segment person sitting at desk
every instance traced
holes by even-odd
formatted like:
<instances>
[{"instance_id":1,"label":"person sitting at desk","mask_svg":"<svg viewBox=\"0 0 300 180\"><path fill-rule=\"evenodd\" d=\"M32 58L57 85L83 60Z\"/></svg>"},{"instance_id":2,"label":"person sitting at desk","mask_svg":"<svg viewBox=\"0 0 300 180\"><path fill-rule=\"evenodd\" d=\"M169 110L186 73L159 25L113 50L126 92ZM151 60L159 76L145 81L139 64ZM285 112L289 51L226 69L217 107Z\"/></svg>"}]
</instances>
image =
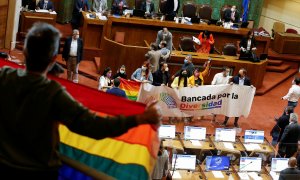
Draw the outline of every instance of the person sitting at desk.
<instances>
[{"instance_id":1,"label":"person sitting at desk","mask_svg":"<svg viewBox=\"0 0 300 180\"><path fill-rule=\"evenodd\" d=\"M203 53L207 54L212 53L212 52L214 48L214 42L215 42L212 34L207 31L206 31L199 33L198 39L199 39L201 43L199 47L196 49L198 49L197 52L199 53Z\"/></svg>"},{"instance_id":2,"label":"person sitting at desk","mask_svg":"<svg viewBox=\"0 0 300 180\"><path fill-rule=\"evenodd\" d=\"M102 13L106 12L108 8L107 4L107 0L93 0L93 5L92 10L97 13Z\"/></svg>"},{"instance_id":3,"label":"person sitting at desk","mask_svg":"<svg viewBox=\"0 0 300 180\"><path fill-rule=\"evenodd\" d=\"M235 5L233 5L231 9L226 9L224 13L224 22L229 22L238 23L239 21L240 15L239 17L239 12L237 10Z\"/></svg>"},{"instance_id":4,"label":"person sitting at desk","mask_svg":"<svg viewBox=\"0 0 300 180\"><path fill-rule=\"evenodd\" d=\"M88 1L89 0L76 0L75 3L73 10L71 23L72 27L72 29L79 29L80 24L81 16L82 11L86 10L90 12L90 7Z\"/></svg>"},{"instance_id":5,"label":"person sitting at desk","mask_svg":"<svg viewBox=\"0 0 300 180\"><path fill-rule=\"evenodd\" d=\"M36 9L42 9L52 11L54 11L54 6L52 1L48 0L40 0L37 5Z\"/></svg>"},{"instance_id":6,"label":"person sitting at desk","mask_svg":"<svg viewBox=\"0 0 300 180\"><path fill-rule=\"evenodd\" d=\"M204 85L204 76L205 78L208 74L210 69L210 61L209 61L204 64L206 64L205 68L206 69L202 72L201 73L199 68L195 68L193 75L190 77L189 77L188 81L188 85L189 87L193 87L196 86L196 87Z\"/></svg>"},{"instance_id":7,"label":"person sitting at desk","mask_svg":"<svg viewBox=\"0 0 300 180\"><path fill-rule=\"evenodd\" d=\"M252 60L256 58L255 52L257 48L256 47L256 42L254 38L253 31L249 31L246 37L242 39L239 45L240 45L240 58L244 59L248 59Z\"/></svg>"},{"instance_id":8,"label":"person sitting at desk","mask_svg":"<svg viewBox=\"0 0 300 180\"><path fill-rule=\"evenodd\" d=\"M153 13L154 11L155 13L154 2L153 4L152 0L146 0L142 2L140 8L142 10L146 13L144 14L148 14L148 15Z\"/></svg>"},{"instance_id":9,"label":"person sitting at desk","mask_svg":"<svg viewBox=\"0 0 300 180\"><path fill-rule=\"evenodd\" d=\"M150 63L147 61L145 61L142 66L143 67L139 68L132 74L131 79L135 81L144 83L148 83L152 84L153 80L153 78L152 74L150 70Z\"/></svg>"},{"instance_id":10,"label":"person sitting at desk","mask_svg":"<svg viewBox=\"0 0 300 180\"><path fill-rule=\"evenodd\" d=\"M110 67L106 67L108 68L105 68L103 73L101 77L99 79L99 83L98 88L99 92L101 90L106 91L106 90L111 88L112 83L111 82L112 71Z\"/></svg>"},{"instance_id":11,"label":"person sitting at desk","mask_svg":"<svg viewBox=\"0 0 300 180\"><path fill-rule=\"evenodd\" d=\"M127 1L125 0L114 0L114 2L112 6L112 10L114 14L118 14L120 15L122 14L124 9L128 7Z\"/></svg>"},{"instance_id":12,"label":"person sitting at desk","mask_svg":"<svg viewBox=\"0 0 300 180\"><path fill-rule=\"evenodd\" d=\"M300 178L300 172L297 168L297 159L295 157L291 157L288 162L288 168L285 169L280 172L279 180L299 180Z\"/></svg>"},{"instance_id":13,"label":"person sitting at desk","mask_svg":"<svg viewBox=\"0 0 300 180\"><path fill-rule=\"evenodd\" d=\"M172 45L173 47L172 38L172 33L168 31L168 30L165 26L162 30L158 31L156 40L156 44L159 45L163 40L166 41L167 45L167 47L165 47L171 51L172 51Z\"/></svg>"}]
</instances>

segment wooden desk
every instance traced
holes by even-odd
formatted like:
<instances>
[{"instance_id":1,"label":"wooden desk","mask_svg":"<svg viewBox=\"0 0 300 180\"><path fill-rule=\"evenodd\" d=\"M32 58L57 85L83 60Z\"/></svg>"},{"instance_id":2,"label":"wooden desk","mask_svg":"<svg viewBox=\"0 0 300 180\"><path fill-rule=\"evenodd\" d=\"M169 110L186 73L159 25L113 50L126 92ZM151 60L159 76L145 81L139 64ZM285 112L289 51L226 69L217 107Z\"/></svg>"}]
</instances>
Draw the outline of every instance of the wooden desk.
<instances>
[{"instance_id":1,"label":"wooden desk","mask_svg":"<svg viewBox=\"0 0 300 180\"><path fill-rule=\"evenodd\" d=\"M250 152L249 156L253 156L256 153L262 153L267 155L268 157L271 153L272 155L275 151L274 149L266 139L266 137L263 144L258 144L260 148L261 149L250 150L246 148L248 147L244 145L247 143L244 143L244 138L242 137L240 137L240 141L242 142L244 147L246 151Z\"/></svg>"},{"instance_id":2,"label":"wooden desk","mask_svg":"<svg viewBox=\"0 0 300 180\"><path fill-rule=\"evenodd\" d=\"M260 178L261 176L262 180L272 180L272 178L268 172L265 167L262 167L262 168L261 172L258 172ZM233 166L235 172L238 174L239 170L239 166ZM253 178L248 175L250 180L258 180Z\"/></svg>"},{"instance_id":3,"label":"wooden desk","mask_svg":"<svg viewBox=\"0 0 300 180\"><path fill-rule=\"evenodd\" d=\"M54 26L55 26L56 22L56 19L57 15L55 14L46 13L28 12L21 12L21 16L20 23L19 32L27 32L32 26L35 22L45 22Z\"/></svg>"},{"instance_id":4,"label":"wooden desk","mask_svg":"<svg viewBox=\"0 0 300 180\"><path fill-rule=\"evenodd\" d=\"M179 141L181 140L166 139L164 140L163 141L163 147L169 148L173 149L173 148L177 150L179 150L183 152L184 150L184 149L181 142Z\"/></svg>"},{"instance_id":5,"label":"wooden desk","mask_svg":"<svg viewBox=\"0 0 300 180\"><path fill-rule=\"evenodd\" d=\"M300 54L300 36L299 34L285 33L276 33L274 41L274 48L273 48L276 52L284 54Z\"/></svg>"},{"instance_id":6,"label":"wooden desk","mask_svg":"<svg viewBox=\"0 0 300 180\"><path fill-rule=\"evenodd\" d=\"M224 171L221 171L222 175L223 173L224 178L216 178L212 172L213 171L205 171L205 165L202 165L200 166L201 172L202 173L204 177L203 179L216 180L221 179L225 179L225 180L229 179L234 180L239 180L239 178L235 171L234 172L233 168L230 168L228 172Z\"/></svg>"},{"instance_id":7,"label":"wooden desk","mask_svg":"<svg viewBox=\"0 0 300 180\"><path fill-rule=\"evenodd\" d=\"M188 172L187 170L176 170L176 172L178 172L180 174L181 178L177 178L174 176L171 178L174 180L178 180L176 179L181 180L200 180L200 177L199 176L203 177L201 176L201 172L191 172L193 171ZM173 172L174 171L169 172L172 174Z\"/></svg>"},{"instance_id":8,"label":"wooden desk","mask_svg":"<svg viewBox=\"0 0 300 180\"><path fill-rule=\"evenodd\" d=\"M210 137L214 145L217 150L221 151L221 154L226 154L231 153L235 154L240 155L242 151L245 151L245 149L241 142L240 142L237 137L237 141L232 143L234 147L234 149L230 149L225 147L224 142L217 142L215 141L215 137L213 136Z\"/></svg>"},{"instance_id":9,"label":"wooden desk","mask_svg":"<svg viewBox=\"0 0 300 180\"><path fill-rule=\"evenodd\" d=\"M200 145L201 146L196 146L192 144L192 142L188 140L184 140L182 141L183 143L184 148L191 149L206 150L206 151L209 150L213 150L215 149L213 145L214 144L210 142L209 139L208 137L206 141L199 141Z\"/></svg>"}]
</instances>

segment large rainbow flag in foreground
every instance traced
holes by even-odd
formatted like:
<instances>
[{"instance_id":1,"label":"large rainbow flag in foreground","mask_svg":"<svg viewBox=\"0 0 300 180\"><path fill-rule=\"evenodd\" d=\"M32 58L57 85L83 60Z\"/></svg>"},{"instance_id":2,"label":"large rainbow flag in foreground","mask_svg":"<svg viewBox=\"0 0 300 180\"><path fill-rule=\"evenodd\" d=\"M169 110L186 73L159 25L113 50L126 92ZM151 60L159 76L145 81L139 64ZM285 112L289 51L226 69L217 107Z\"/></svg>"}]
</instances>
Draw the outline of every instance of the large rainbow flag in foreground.
<instances>
[{"instance_id":1,"label":"large rainbow flag in foreground","mask_svg":"<svg viewBox=\"0 0 300 180\"><path fill-rule=\"evenodd\" d=\"M140 82L132 81L133 80L128 80L120 78L121 83L119 87L119 88L124 90L128 99L135 101L136 101L138 96L141 84Z\"/></svg>"},{"instance_id":2,"label":"large rainbow flag in foreground","mask_svg":"<svg viewBox=\"0 0 300 180\"><path fill-rule=\"evenodd\" d=\"M60 125L59 130L61 143L60 148L60 152L63 156L75 161L77 168L82 166L86 173L87 172L93 171L96 176L92 177L67 164L64 164L60 171L60 179L85 180L97 178L97 172L102 172L117 179L135 180L139 179L149 179L151 173L154 166L159 144L156 128L149 125L141 125L130 130L126 133L116 138L106 138L101 140L97 140L79 135L70 131L65 125ZM53 76L49 78L57 81L62 84L73 97L91 110L102 116L105 115L113 116L118 115L124 115L126 116L144 113L145 105L131 101L108 94L80 85ZM8 61L0 60L0 67L6 65L14 67L21 67Z\"/></svg>"}]
</instances>

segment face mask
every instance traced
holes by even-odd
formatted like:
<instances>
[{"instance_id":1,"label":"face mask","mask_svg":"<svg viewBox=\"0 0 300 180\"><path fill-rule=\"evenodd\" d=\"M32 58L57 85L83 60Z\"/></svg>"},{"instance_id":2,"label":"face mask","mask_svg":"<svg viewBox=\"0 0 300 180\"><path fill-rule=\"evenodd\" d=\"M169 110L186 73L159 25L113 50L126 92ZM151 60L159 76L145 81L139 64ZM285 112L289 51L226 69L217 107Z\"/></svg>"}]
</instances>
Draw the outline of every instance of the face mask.
<instances>
[{"instance_id":1,"label":"face mask","mask_svg":"<svg viewBox=\"0 0 300 180\"><path fill-rule=\"evenodd\" d=\"M187 74L185 73L181 75L184 77L187 77Z\"/></svg>"},{"instance_id":2,"label":"face mask","mask_svg":"<svg viewBox=\"0 0 300 180\"><path fill-rule=\"evenodd\" d=\"M147 70L147 67L142 66L142 70L145 71Z\"/></svg>"},{"instance_id":3,"label":"face mask","mask_svg":"<svg viewBox=\"0 0 300 180\"><path fill-rule=\"evenodd\" d=\"M107 73L107 77L110 78L111 77L111 73Z\"/></svg>"},{"instance_id":4,"label":"face mask","mask_svg":"<svg viewBox=\"0 0 300 180\"><path fill-rule=\"evenodd\" d=\"M196 77L199 77L200 73L198 72L196 73L194 73L195 78Z\"/></svg>"},{"instance_id":5,"label":"face mask","mask_svg":"<svg viewBox=\"0 0 300 180\"><path fill-rule=\"evenodd\" d=\"M188 62L188 60L186 58L184 61L184 64L187 64Z\"/></svg>"},{"instance_id":6,"label":"face mask","mask_svg":"<svg viewBox=\"0 0 300 180\"><path fill-rule=\"evenodd\" d=\"M120 73L123 74L125 73L125 70L120 70Z\"/></svg>"},{"instance_id":7,"label":"face mask","mask_svg":"<svg viewBox=\"0 0 300 180\"><path fill-rule=\"evenodd\" d=\"M235 12L235 9L232 8L231 11L234 12Z\"/></svg>"},{"instance_id":8,"label":"face mask","mask_svg":"<svg viewBox=\"0 0 300 180\"><path fill-rule=\"evenodd\" d=\"M169 69L167 66L165 69L166 73Z\"/></svg>"}]
</instances>

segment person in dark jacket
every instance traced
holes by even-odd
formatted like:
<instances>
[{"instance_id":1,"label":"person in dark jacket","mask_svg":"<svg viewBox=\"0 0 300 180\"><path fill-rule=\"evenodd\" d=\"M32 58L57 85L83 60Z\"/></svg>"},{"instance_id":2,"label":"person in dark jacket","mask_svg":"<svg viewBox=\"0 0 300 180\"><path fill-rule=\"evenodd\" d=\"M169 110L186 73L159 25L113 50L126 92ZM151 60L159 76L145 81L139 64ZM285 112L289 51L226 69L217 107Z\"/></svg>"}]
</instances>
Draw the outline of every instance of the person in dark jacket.
<instances>
[{"instance_id":1,"label":"person in dark jacket","mask_svg":"<svg viewBox=\"0 0 300 180\"><path fill-rule=\"evenodd\" d=\"M256 58L256 54L255 54L257 49L256 46L256 42L253 33L253 31L249 31L247 35L247 37L245 37L241 40L240 45L240 59L244 59L253 60Z\"/></svg>"},{"instance_id":2,"label":"person in dark jacket","mask_svg":"<svg viewBox=\"0 0 300 180\"><path fill-rule=\"evenodd\" d=\"M171 16L174 16L175 17L178 12L178 11L180 7L180 1L178 0L161 0L163 1L167 1L165 7L164 5L165 9L161 11L165 13L164 14Z\"/></svg>"},{"instance_id":3,"label":"person in dark jacket","mask_svg":"<svg viewBox=\"0 0 300 180\"><path fill-rule=\"evenodd\" d=\"M251 84L250 78L246 76L247 74L247 73L246 69L242 68L241 68L238 75L233 77L232 82L229 84L234 84L238 85L249 86L254 87ZM228 123L229 117L227 116L225 116L225 120L222 124L222 126L227 126L227 121ZM238 123L239 117L235 117L234 125L235 127L239 127Z\"/></svg>"},{"instance_id":4,"label":"person in dark jacket","mask_svg":"<svg viewBox=\"0 0 300 180\"><path fill-rule=\"evenodd\" d=\"M122 97L127 98L125 91L119 88L120 83L120 79L119 78L115 78L113 82L113 86L112 88L107 90L106 92L110 94L111 94Z\"/></svg>"},{"instance_id":5,"label":"person in dark jacket","mask_svg":"<svg viewBox=\"0 0 300 180\"><path fill-rule=\"evenodd\" d=\"M238 13L237 9L235 5L230 9L226 9L224 13L224 20L225 22L229 22L238 23L240 18L239 11Z\"/></svg>"},{"instance_id":6,"label":"person in dark jacket","mask_svg":"<svg viewBox=\"0 0 300 180\"><path fill-rule=\"evenodd\" d=\"M162 63L161 62L160 67L157 71L153 73L153 85L155 86L159 86L164 85L168 86L169 79L170 77L168 65L167 63Z\"/></svg>"},{"instance_id":7,"label":"person in dark jacket","mask_svg":"<svg viewBox=\"0 0 300 180\"><path fill-rule=\"evenodd\" d=\"M142 2L141 5L140 9L142 10L147 14L151 14L155 12L154 2L153 4L152 0L146 0Z\"/></svg>"},{"instance_id":8,"label":"person in dark jacket","mask_svg":"<svg viewBox=\"0 0 300 180\"><path fill-rule=\"evenodd\" d=\"M82 59L83 49L83 44L82 39L79 38L79 30L75 29L73 31L73 36L66 39L63 50L62 58L66 61L67 69L67 79L74 82L74 83L78 83L78 71L79 63L80 63Z\"/></svg>"},{"instance_id":9,"label":"person in dark jacket","mask_svg":"<svg viewBox=\"0 0 300 180\"><path fill-rule=\"evenodd\" d=\"M300 172L297 168L297 161L295 157L291 157L288 162L288 168L285 169L280 172L279 180L299 180L300 178Z\"/></svg>"},{"instance_id":10,"label":"person in dark jacket","mask_svg":"<svg viewBox=\"0 0 300 180\"><path fill-rule=\"evenodd\" d=\"M28 32L25 41L24 50L26 69L15 69L8 67L0 68L0 117L0 179L57 180L61 161L59 157L59 144L60 146L58 126L61 122L70 130L81 135L96 139L102 139L108 137L117 137L128 131L128 130L141 124L158 124L161 117L153 103L146 109L144 113L136 116L99 117L74 99L60 84L53 80L47 78L47 72L54 65L58 53L60 37L60 32L51 25L44 23L35 24Z\"/></svg>"},{"instance_id":11,"label":"person in dark jacket","mask_svg":"<svg viewBox=\"0 0 300 180\"><path fill-rule=\"evenodd\" d=\"M287 126L286 127L283 133L279 143L279 147L278 152L282 158L283 157L289 158L291 157L297 152L298 148L298 142L300 139L300 126L298 123L298 115L295 113L291 113L290 116L290 124Z\"/></svg>"},{"instance_id":12,"label":"person in dark jacket","mask_svg":"<svg viewBox=\"0 0 300 180\"><path fill-rule=\"evenodd\" d=\"M72 29L79 29L81 19L82 15L82 11L89 11L90 13L90 6L88 2L88 0L75 0L75 2L73 10L71 23L72 27Z\"/></svg>"},{"instance_id":13,"label":"person in dark jacket","mask_svg":"<svg viewBox=\"0 0 300 180\"><path fill-rule=\"evenodd\" d=\"M44 10L54 11L54 5L52 1L48 0L40 0L37 5L37 9L46 9Z\"/></svg>"},{"instance_id":14,"label":"person in dark jacket","mask_svg":"<svg viewBox=\"0 0 300 180\"><path fill-rule=\"evenodd\" d=\"M187 72L187 76L188 78L193 75L194 69L195 67L193 63L192 62L192 54L191 56L190 54L186 56L184 60L184 64L183 64L181 69L185 69ZM180 75L180 71L177 71L172 77L173 80L176 77Z\"/></svg>"},{"instance_id":15,"label":"person in dark jacket","mask_svg":"<svg viewBox=\"0 0 300 180\"><path fill-rule=\"evenodd\" d=\"M127 78L126 69L125 65L122 65L115 75L114 74L113 79L118 78L128 79Z\"/></svg>"}]
</instances>

